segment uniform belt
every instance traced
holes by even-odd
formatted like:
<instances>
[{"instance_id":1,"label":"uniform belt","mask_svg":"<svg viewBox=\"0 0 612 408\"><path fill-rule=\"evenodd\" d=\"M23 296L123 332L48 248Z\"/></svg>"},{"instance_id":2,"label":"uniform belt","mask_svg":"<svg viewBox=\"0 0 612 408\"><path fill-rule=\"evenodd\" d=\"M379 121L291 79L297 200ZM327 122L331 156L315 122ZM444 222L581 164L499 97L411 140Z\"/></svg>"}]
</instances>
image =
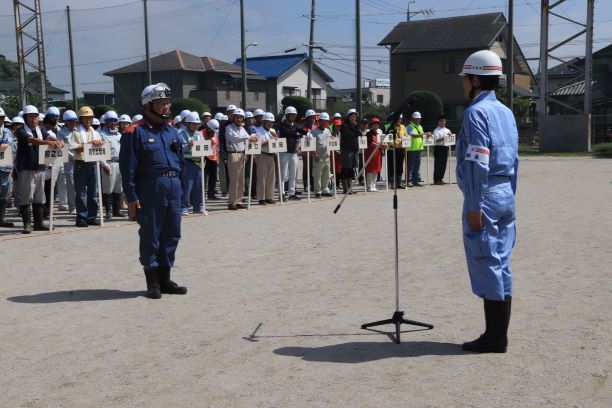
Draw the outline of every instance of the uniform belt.
<instances>
[{"instance_id":1,"label":"uniform belt","mask_svg":"<svg viewBox=\"0 0 612 408\"><path fill-rule=\"evenodd\" d=\"M75 160L76 165L77 164L84 165L93 165L96 163L94 162L86 162L83 160Z\"/></svg>"},{"instance_id":2,"label":"uniform belt","mask_svg":"<svg viewBox=\"0 0 612 408\"><path fill-rule=\"evenodd\" d=\"M155 173L138 173L138 176L143 177L157 178L162 177L174 178L180 176L180 172L173 170L168 170L164 171Z\"/></svg>"}]
</instances>

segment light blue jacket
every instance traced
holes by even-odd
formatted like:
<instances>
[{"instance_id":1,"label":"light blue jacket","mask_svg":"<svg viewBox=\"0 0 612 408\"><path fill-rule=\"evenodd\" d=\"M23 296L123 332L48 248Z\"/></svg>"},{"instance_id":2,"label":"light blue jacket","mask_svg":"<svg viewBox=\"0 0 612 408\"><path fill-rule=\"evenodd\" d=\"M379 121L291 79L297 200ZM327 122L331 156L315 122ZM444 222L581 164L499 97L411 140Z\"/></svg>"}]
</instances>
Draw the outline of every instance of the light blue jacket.
<instances>
[{"instance_id":1,"label":"light blue jacket","mask_svg":"<svg viewBox=\"0 0 612 408\"><path fill-rule=\"evenodd\" d=\"M5 149L5 154L9 154L13 156L16 150L16 142L12 135L11 131L4 126L1 127L0 138L0 144L7 144L12 147L6 150ZM5 172L11 172L13 166L4 166L0 167L0 171Z\"/></svg>"}]
</instances>

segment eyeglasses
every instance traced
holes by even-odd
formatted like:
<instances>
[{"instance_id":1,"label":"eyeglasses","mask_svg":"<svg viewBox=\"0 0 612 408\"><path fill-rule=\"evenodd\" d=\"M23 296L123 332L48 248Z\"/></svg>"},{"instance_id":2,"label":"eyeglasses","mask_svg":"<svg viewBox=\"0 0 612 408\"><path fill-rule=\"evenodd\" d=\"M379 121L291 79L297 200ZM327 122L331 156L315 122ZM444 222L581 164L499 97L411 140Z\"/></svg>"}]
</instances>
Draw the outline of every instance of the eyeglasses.
<instances>
[{"instance_id":1,"label":"eyeglasses","mask_svg":"<svg viewBox=\"0 0 612 408\"><path fill-rule=\"evenodd\" d=\"M161 106L171 106L172 104L173 103L169 100L159 99L160 100L155 100L152 102L154 105Z\"/></svg>"}]
</instances>

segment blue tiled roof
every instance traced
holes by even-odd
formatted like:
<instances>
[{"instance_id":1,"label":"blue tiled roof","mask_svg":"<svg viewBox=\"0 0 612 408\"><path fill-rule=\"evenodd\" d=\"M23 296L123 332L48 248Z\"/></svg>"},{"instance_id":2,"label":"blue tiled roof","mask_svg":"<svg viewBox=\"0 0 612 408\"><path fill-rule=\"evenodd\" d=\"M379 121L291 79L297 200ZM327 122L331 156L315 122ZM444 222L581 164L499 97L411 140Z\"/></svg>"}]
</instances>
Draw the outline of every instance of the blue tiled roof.
<instances>
[{"instance_id":1,"label":"blue tiled roof","mask_svg":"<svg viewBox=\"0 0 612 408\"><path fill-rule=\"evenodd\" d=\"M278 78L295 66L308 58L307 53L300 53L298 54L291 54L261 57L246 58L246 63L247 69L257 72L257 74L266 78ZM334 81L333 79L323 71L315 63L315 69L325 77L328 82ZM233 64L240 67L242 61L239 57Z\"/></svg>"}]
</instances>

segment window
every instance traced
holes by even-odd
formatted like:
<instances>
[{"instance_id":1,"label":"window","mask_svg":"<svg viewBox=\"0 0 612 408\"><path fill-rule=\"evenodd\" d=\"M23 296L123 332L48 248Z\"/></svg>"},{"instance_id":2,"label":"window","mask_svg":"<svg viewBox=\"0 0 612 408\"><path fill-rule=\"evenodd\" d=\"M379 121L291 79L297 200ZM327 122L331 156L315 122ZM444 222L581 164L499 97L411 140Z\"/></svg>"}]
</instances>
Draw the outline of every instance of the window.
<instances>
[{"instance_id":1,"label":"window","mask_svg":"<svg viewBox=\"0 0 612 408\"><path fill-rule=\"evenodd\" d=\"M455 67L455 58L453 57L445 57L443 60L443 72L446 73L454 73L456 72Z\"/></svg>"},{"instance_id":2,"label":"window","mask_svg":"<svg viewBox=\"0 0 612 408\"><path fill-rule=\"evenodd\" d=\"M377 98L377 103L382 105L384 102L384 95L377 95L376 100Z\"/></svg>"},{"instance_id":3,"label":"window","mask_svg":"<svg viewBox=\"0 0 612 408\"><path fill-rule=\"evenodd\" d=\"M405 71L416 71L416 60L412 59L407 59L405 62Z\"/></svg>"}]
</instances>

